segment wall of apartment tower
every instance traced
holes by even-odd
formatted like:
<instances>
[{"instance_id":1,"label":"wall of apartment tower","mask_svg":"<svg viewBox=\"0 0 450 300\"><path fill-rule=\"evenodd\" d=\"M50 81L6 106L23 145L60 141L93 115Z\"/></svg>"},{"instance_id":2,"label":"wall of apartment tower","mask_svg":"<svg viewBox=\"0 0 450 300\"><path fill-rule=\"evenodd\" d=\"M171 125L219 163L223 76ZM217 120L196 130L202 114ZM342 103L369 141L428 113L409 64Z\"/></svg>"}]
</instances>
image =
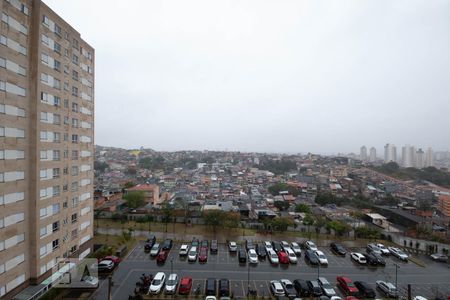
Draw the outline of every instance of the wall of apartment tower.
<instances>
[{"instance_id":1,"label":"wall of apartment tower","mask_svg":"<svg viewBox=\"0 0 450 300\"><path fill-rule=\"evenodd\" d=\"M1 21L0 68L0 297L7 299L30 283L37 283L48 277L58 258L86 256L93 233L93 173L94 137L94 49L81 39L80 34L42 2L29 0L0 0Z\"/></svg>"}]
</instances>

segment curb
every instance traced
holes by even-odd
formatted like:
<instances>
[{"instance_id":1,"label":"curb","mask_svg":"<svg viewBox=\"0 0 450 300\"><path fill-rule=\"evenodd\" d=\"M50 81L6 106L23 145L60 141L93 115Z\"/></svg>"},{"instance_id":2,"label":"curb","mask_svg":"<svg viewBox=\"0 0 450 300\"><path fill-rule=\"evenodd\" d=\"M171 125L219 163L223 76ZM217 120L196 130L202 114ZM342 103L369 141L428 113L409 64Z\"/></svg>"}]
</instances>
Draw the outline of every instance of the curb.
<instances>
[{"instance_id":1,"label":"curb","mask_svg":"<svg viewBox=\"0 0 450 300\"><path fill-rule=\"evenodd\" d=\"M412 262L421 267L425 268L426 266L426 265L423 261L418 258L414 256L410 256L409 259Z\"/></svg>"}]
</instances>

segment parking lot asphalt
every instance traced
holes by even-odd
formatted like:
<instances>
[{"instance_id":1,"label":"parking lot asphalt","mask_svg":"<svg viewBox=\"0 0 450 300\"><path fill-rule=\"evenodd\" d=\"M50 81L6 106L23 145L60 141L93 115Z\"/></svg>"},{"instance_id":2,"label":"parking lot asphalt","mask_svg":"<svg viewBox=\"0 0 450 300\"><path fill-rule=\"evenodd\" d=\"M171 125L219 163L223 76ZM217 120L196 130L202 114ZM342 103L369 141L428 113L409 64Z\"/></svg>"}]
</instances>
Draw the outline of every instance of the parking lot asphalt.
<instances>
[{"instance_id":1,"label":"parking lot asphalt","mask_svg":"<svg viewBox=\"0 0 450 300\"><path fill-rule=\"evenodd\" d=\"M151 258L149 254L144 252L144 243L139 243L121 263L113 273L114 286L112 288L113 299L127 299L134 289L142 273L153 274L164 271L168 277L172 269L179 277L188 276L193 277L193 288L200 284L203 292L205 278L226 278L230 280L232 293L236 298L245 296L249 285L251 289L256 289L259 296L267 297L271 295L269 287L270 280L289 279L302 279L306 280L315 279L320 275L326 277L334 286L336 282L336 276L346 276L355 281L359 280L369 282L375 289L375 280L389 281L395 284L395 262L399 266L397 273L398 286L401 294L406 295L407 284L411 284L413 296L420 295L433 299L438 295L450 296L450 270L449 265L432 261L425 258L426 266L422 267L412 262L404 263L391 256L386 257L386 267L363 266L352 261L349 256L343 257L334 255L328 247L318 247L324 252L328 259L330 265L322 267L311 266L306 263L303 254L297 264L281 265L272 265L267 259L260 261L257 265L239 264L237 255L229 253L227 246L220 243L218 254L209 253L207 263L192 263L179 256L178 251L180 244L175 243L166 262L162 265L157 264L155 259ZM107 299L107 279L101 279L99 287L93 294L91 299ZM350 251L365 253L365 249L346 249ZM336 287L336 292L341 296L345 295ZM381 294L377 291L378 296L382 298Z\"/></svg>"}]
</instances>

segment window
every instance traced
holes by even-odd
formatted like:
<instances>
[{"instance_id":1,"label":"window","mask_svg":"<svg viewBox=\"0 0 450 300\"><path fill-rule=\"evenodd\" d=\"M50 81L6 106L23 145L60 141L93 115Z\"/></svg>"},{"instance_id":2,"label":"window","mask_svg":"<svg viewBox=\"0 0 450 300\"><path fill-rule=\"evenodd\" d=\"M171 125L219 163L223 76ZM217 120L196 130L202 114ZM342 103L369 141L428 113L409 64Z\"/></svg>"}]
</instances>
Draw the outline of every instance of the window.
<instances>
[{"instance_id":1,"label":"window","mask_svg":"<svg viewBox=\"0 0 450 300\"><path fill-rule=\"evenodd\" d=\"M41 150L40 153L40 159L42 160L46 160L47 158L47 151L45 150Z\"/></svg>"},{"instance_id":2,"label":"window","mask_svg":"<svg viewBox=\"0 0 450 300\"><path fill-rule=\"evenodd\" d=\"M67 125L69 124L69 117L68 116L64 116L64 124ZM64 135L66 136L68 134L65 133ZM65 138L64 140L66 140Z\"/></svg>"},{"instance_id":3,"label":"window","mask_svg":"<svg viewBox=\"0 0 450 300\"><path fill-rule=\"evenodd\" d=\"M74 112L78 112L78 104L76 103L72 103L72 111Z\"/></svg>"},{"instance_id":4,"label":"window","mask_svg":"<svg viewBox=\"0 0 450 300\"><path fill-rule=\"evenodd\" d=\"M72 56L72 62L76 65L78 65L79 61L78 63L78 56L74 54Z\"/></svg>"},{"instance_id":5,"label":"window","mask_svg":"<svg viewBox=\"0 0 450 300\"><path fill-rule=\"evenodd\" d=\"M78 143L78 135L76 134L72 134L72 143Z\"/></svg>"},{"instance_id":6,"label":"window","mask_svg":"<svg viewBox=\"0 0 450 300\"><path fill-rule=\"evenodd\" d=\"M54 70L58 71L59 73L61 68L61 63L59 61L55 60L54 61Z\"/></svg>"},{"instance_id":7,"label":"window","mask_svg":"<svg viewBox=\"0 0 450 300\"><path fill-rule=\"evenodd\" d=\"M60 187L58 186L53 186L53 196L59 196L60 194ZM57 204L58 206L60 205L58 204ZM59 212L59 209L58 210Z\"/></svg>"},{"instance_id":8,"label":"window","mask_svg":"<svg viewBox=\"0 0 450 300\"><path fill-rule=\"evenodd\" d=\"M68 149L64 149L63 156L64 154L64 158L68 158Z\"/></svg>"},{"instance_id":9,"label":"window","mask_svg":"<svg viewBox=\"0 0 450 300\"><path fill-rule=\"evenodd\" d=\"M53 178L59 178L60 174L60 169L58 168L53 168L52 173L53 171Z\"/></svg>"},{"instance_id":10,"label":"window","mask_svg":"<svg viewBox=\"0 0 450 300\"><path fill-rule=\"evenodd\" d=\"M52 232L54 232L58 231L60 226L60 222L58 221L54 222L52 224Z\"/></svg>"},{"instance_id":11,"label":"window","mask_svg":"<svg viewBox=\"0 0 450 300\"><path fill-rule=\"evenodd\" d=\"M78 158L78 151L76 150L72 150L72 160L77 160Z\"/></svg>"},{"instance_id":12,"label":"window","mask_svg":"<svg viewBox=\"0 0 450 300\"><path fill-rule=\"evenodd\" d=\"M64 87L63 87L65 91L69 91L69 83L68 82L64 82Z\"/></svg>"},{"instance_id":13,"label":"window","mask_svg":"<svg viewBox=\"0 0 450 300\"><path fill-rule=\"evenodd\" d=\"M73 239L77 238L78 234L77 229L73 229L75 230L72 230L71 234L72 238Z\"/></svg>"},{"instance_id":14,"label":"window","mask_svg":"<svg viewBox=\"0 0 450 300\"><path fill-rule=\"evenodd\" d=\"M68 108L69 107L69 103L68 99L64 99L64 108Z\"/></svg>"},{"instance_id":15,"label":"window","mask_svg":"<svg viewBox=\"0 0 450 300\"><path fill-rule=\"evenodd\" d=\"M73 223L77 222L77 213L75 213L71 215L71 222Z\"/></svg>"},{"instance_id":16,"label":"window","mask_svg":"<svg viewBox=\"0 0 450 300\"><path fill-rule=\"evenodd\" d=\"M72 200L72 207L77 207L79 202L78 197L73 197Z\"/></svg>"},{"instance_id":17,"label":"window","mask_svg":"<svg viewBox=\"0 0 450 300\"><path fill-rule=\"evenodd\" d=\"M67 192L68 190L68 184L63 184L63 192Z\"/></svg>"},{"instance_id":18,"label":"window","mask_svg":"<svg viewBox=\"0 0 450 300\"><path fill-rule=\"evenodd\" d=\"M68 133L64 133L63 135L63 139L64 141L68 141Z\"/></svg>"},{"instance_id":19,"label":"window","mask_svg":"<svg viewBox=\"0 0 450 300\"><path fill-rule=\"evenodd\" d=\"M76 97L78 97L78 88L76 87L72 87L72 95Z\"/></svg>"},{"instance_id":20,"label":"window","mask_svg":"<svg viewBox=\"0 0 450 300\"><path fill-rule=\"evenodd\" d=\"M65 167L63 169L63 175L67 175L68 173L68 169L69 168Z\"/></svg>"},{"instance_id":21,"label":"window","mask_svg":"<svg viewBox=\"0 0 450 300\"><path fill-rule=\"evenodd\" d=\"M61 45L59 43L55 42L54 43L54 51L59 54L61 53Z\"/></svg>"},{"instance_id":22,"label":"window","mask_svg":"<svg viewBox=\"0 0 450 300\"><path fill-rule=\"evenodd\" d=\"M46 235L47 233L47 228L48 227L44 226L40 228L40 237L42 237Z\"/></svg>"},{"instance_id":23,"label":"window","mask_svg":"<svg viewBox=\"0 0 450 300\"><path fill-rule=\"evenodd\" d=\"M65 201L63 203L63 208L66 208L64 209L68 208L68 203L69 202Z\"/></svg>"},{"instance_id":24,"label":"window","mask_svg":"<svg viewBox=\"0 0 450 300\"><path fill-rule=\"evenodd\" d=\"M69 66L68 65L64 65L64 72L65 74L69 74Z\"/></svg>"},{"instance_id":25,"label":"window","mask_svg":"<svg viewBox=\"0 0 450 300\"><path fill-rule=\"evenodd\" d=\"M78 182L73 182L71 185L71 191L74 192L78 191Z\"/></svg>"},{"instance_id":26,"label":"window","mask_svg":"<svg viewBox=\"0 0 450 300\"><path fill-rule=\"evenodd\" d=\"M43 15L43 18L42 23L48 26L50 25L50 21L49 18L45 15Z\"/></svg>"},{"instance_id":27,"label":"window","mask_svg":"<svg viewBox=\"0 0 450 300\"><path fill-rule=\"evenodd\" d=\"M58 114L54 114L53 117L53 124L58 125L60 125L60 115Z\"/></svg>"},{"instance_id":28,"label":"window","mask_svg":"<svg viewBox=\"0 0 450 300\"><path fill-rule=\"evenodd\" d=\"M77 81L78 81L78 72L74 70L72 72L72 78Z\"/></svg>"},{"instance_id":29,"label":"window","mask_svg":"<svg viewBox=\"0 0 450 300\"><path fill-rule=\"evenodd\" d=\"M53 161L59 161L60 159L60 150L53 150Z\"/></svg>"},{"instance_id":30,"label":"window","mask_svg":"<svg viewBox=\"0 0 450 300\"><path fill-rule=\"evenodd\" d=\"M54 25L54 33L59 36L61 37L61 27L59 25L55 24Z\"/></svg>"},{"instance_id":31,"label":"window","mask_svg":"<svg viewBox=\"0 0 450 300\"><path fill-rule=\"evenodd\" d=\"M52 244L53 250L57 249L58 247L59 249L59 239L57 239L53 241Z\"/></svg>"},{"instance_id":32,"label":"window","mask_svg":"<svg viewBox=\"0 0 450 300\"><path fill-rule=\"evenodd\" d=\"M60 105L60 98L58 96L54 96L54 106L55 106L59 107Z\"/></svg>"},{"instance_id":33,"label":"window","mask_svg":"<svg viewBox=\"0 0 450 300\"><path fill-rule=\"evenodd\" d=\"M60 204L58 203L54 204L52 206L52 211L53 213L51 214L55 215L53 214L58 214L60 210ZM58 188L59 190L59 187Z\"/></svg>"},{"instance_id":34,"label":"window","mask_svg":"<svg viewBox=\"0 0 450 300\"><path fill-rule=\"evenodd\" d=\"M79 43L77 39L76 41L75 37L72 41L72 44L73 48L74 48L78 50L79 48Z\"/></svg>"},{"instance_id":35,"label":"window","mask_svg":"<svg viewBox=\"0 0 450 300\"><path fill-rule=\"evenodd\" d=\"M53 135L53 142L58 143L60 142L60 133L56 132L54 132Z\"/></svg>"},{"instance_id":36,"label":"window","mask_svg":"<svg viewBox=\"0 0 450 300\"><path fill-rule=\"evenodd\" d=\"M78 119L74 118L72 118L72 127L73 127L77 128L78 126Z\"/></svg>"}]
</instances>

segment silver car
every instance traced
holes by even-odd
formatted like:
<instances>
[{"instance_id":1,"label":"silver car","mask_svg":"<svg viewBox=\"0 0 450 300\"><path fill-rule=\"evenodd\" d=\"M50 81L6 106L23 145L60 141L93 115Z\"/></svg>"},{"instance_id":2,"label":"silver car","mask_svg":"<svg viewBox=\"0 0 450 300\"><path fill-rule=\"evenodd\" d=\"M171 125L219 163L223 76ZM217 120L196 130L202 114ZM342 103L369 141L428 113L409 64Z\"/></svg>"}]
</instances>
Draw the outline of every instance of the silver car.
<instances>
[{"instance_id":1,"label":"silver car","mask_svg":"<svg viewBox=\"0 0 450 300\"><path fill-rule=\"evenodd\" d=\"M318 279L319 285L320 285L322 289L324 294L329 297L336 296L337 296L336 292L334 289L325 277L319 277Z\"/></svg>"}]
</instances>

